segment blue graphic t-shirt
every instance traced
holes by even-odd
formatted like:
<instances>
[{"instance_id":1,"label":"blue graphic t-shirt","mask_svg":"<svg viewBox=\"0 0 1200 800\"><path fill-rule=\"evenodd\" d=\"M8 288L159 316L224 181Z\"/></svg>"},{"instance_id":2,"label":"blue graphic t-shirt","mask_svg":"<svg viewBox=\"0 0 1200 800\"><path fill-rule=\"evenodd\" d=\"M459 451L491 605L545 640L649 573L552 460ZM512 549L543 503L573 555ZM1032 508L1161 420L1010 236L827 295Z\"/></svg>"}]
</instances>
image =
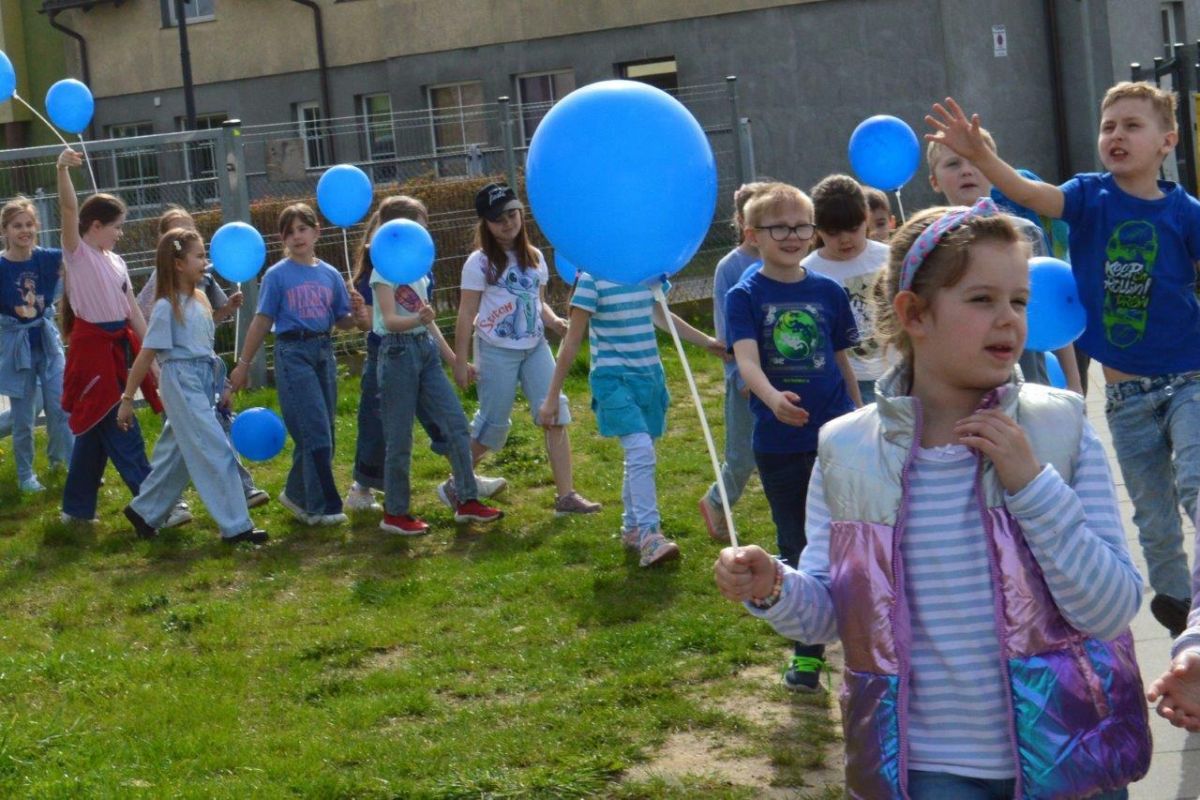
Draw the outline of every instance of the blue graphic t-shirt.
<instances>
[{"instance_id":1,"label":"blue graphic t-shirt","mask_svg":"<svg viewBox=\"0 0 1200 800\"><path fill-rule=\"evenodd\" d=\"M782 391L791 391L800 396L800 404L810 415L808 424L798 428L779 421L771 409L752 393L749 401L754 414L753 445L754 451L778 453L812 452L817 449L819 427L827 421L854 409L834 353L858 343L858 333L847 295L836 281L811 271L798 283L782 283L755 271L732 288L726 296L726 324L731 344L749 338L757 343L761 368L773 387Z\"/></svg>"},{"instance_id":2,"label":"blue graphic t-shirt","mask_svg":"<svg viewBox=\"0 0 1200 800\"><path fill-rule=\"evenodd\" d=\"M1152 376L1200 369L1200 307L1195 294L1195 261L1200 259L1200 203L1173 182L1159 181L1164 197L1157 200L1141 200L1122 191L1109 173L1081 173L1060 187L1064 194L1063 219L1070 224L1071 262L1088 323L1078 342L1084 351L1106 366L1136 375Z\"/></svg>"},{"instance_id":3,"label":"blue graphic t-shirt","mask_svg":"<svg viewBox=\"0 0 1200 800\"><path fill-rule=\"evenodd\" d=\"M29 260L12 261L5 257L0 257L0 313L27 322L43 316L47 307L52 305L55 299L63 256L60 249L35 247Z\"/></svg>"},{"instance_id":4,"label":"blue graphic t-shirt","mask_svg":"<svg viewBox=\"0 0 1200 800\"><path fill-rule=\"evenodd\" d=\"M341 274L331 265L319 260L315 265L304 265L285 258L267 270L261 284L257 312L272 317L276 334L301 331L326 332L340 319L350 313L349 295Z\"/></svg>"}]
</instances>

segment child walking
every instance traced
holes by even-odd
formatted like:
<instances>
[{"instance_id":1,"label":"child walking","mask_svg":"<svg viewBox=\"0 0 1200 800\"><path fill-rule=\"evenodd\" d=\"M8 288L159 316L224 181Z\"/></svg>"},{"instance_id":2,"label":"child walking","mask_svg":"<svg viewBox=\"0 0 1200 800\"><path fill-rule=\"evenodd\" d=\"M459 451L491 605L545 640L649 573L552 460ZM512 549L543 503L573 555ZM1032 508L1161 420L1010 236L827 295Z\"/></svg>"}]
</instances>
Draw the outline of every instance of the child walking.
<instances>
[{"instance_id":1,"label":"child walking","mask_svg":"<svg viewBox=\"0 0 1200 800\"><path fill-rule=\"evenodd\" d=\"M315 246L320 233L315 212L304 203L287 206L279 216L278 229L285 248L285 257L267 270L263 278L255 318L248 329L238 363L230 374L230 384L235 393L246 387L249 365L272 325L275 332L275 381L284 423L294 442L292 466L278 500L298 520L309 525L336 525L347 521L332 469L335 442L334 431L337 392L336 371L330 328L353 329L363 298L355 291L352 298L338 270L315 256Z\"/></svg>"},{"instance_id":2,"label":"child walking","mask_svg":"<svg viewBox=\"0 0 1200 800\"><path fill-rule=\"evenodd\" d=\"M977 116L969 119L951 98L927 119L937 132L926 137L969 160L1013 202L1070 225L1071 264L1088 323L1078 342L1082 350L1101 363L1106 384L1106 415L1119 465L1129 493L1154 595L1150 611L1176 637L1185 629L1191 593L1179 506L1194 520L1200 483L1200 349L1189 344L1200 340L1200 306L1196 294L1196 263L1200 258L1200 203L1177 184L1158 179L1161 163L1178 142L1174 95L1147 83L1124 82L1109 89L1102 101L1098 148L1106 172L1079 174L1059 187L1025 179L988 148Z\"/></svg>"},{"instance_id":3,"label":"child walking","mask_svg":"<svg viewBox=\"0 0 1200 800\"><path fill-rule=\"evenodd\" d=\"M13 445L19 489L27 494L45 490L34 469L34 432L39 398L45 411L48 438L47 453L51 470L63 468L71 456L74 438L61 405L65 359L61 339L53 318L63 258L62 250L36 246L39 223L35 206L27 198L17 197L0 208L0 229L4 236L4 249L0 254L0 392L9 398Z\"/></svg>"},{"instance_id":4,"label":"child walking","mask_svg":"<svg viewBox=\"0 0 1200 800\"><path fill-rule=\"evenodd\" d=\"M157 298L153 307L142 349L131 367L117 417L118 426L126 430L132 427L134 394L156 356L161 372L160 389L167 414L162 431L155 445L150 472L136 497L123 510L140 539L153 539L191 479L227 543L268 541L267 532L255 528L250 520L245 495L227 488L238 470L234 452L214 413L218 397L227 402L224 362L213 351L215 325L207 297L201 289L206 263L204 244L198 232L176 228L161 236L156 253Z\"/></svg>"},{"instance_id":5,"label":"child walking","mask_svg":"<svg viewBox=\"0 0 1200 800\"><path fill-rule=\"evenodd\" d=\"M895 223L895 219L891 211L890 201L886 193L879 189L872 187L864 187L869 208L868 217L867 238L886 244L890 239Z\"/></svg>"},{"instance_id":6,"label":"child walking","mask_svg":"<svg viewBox=\"0 0 1200 800\"><path fill-rule=\"evenodd\" d=\"M1148 719L1129 624L1140 603L1141 580L1126 549L1105 451L1085 417L1079 395L1021 381L1014 368L1026 336L1025 309L1029 294L1027 244L988 198L971 208L930 209L913 217L893 238L875 329L902 357L880 382L875 403L825 424L808 493L808 544L796 569L778 562L757 546L724 549L714 568L719 589L787 636L821 642L842 641L845 654L843 710L847 796L866 798L1125 798L1125 787L1146 773L1151 753Z\"/></svg>"},{"instance_id":7,"label":"child walking","mask_svg":"<svg viewBox=\"0 0 1200 800\"><path fill-rule=\"evenodd\" d=\"M567 323L544 302L545 286L550 276L542 253L529 242L523 219L523 206L509 186L491 183L476 193L475 204L479 221L476 234L476 248L463 266L455 343L458 359L455 365L455 380L464 391L468 387L471 346L474 338L479 407L472 423L471 446L476 465L489 451L503 448L511 426L510 416L519 383L537 423L537 410L543 405L554 368L554 358L544 335L547 326L561 336L567 332ZM545 428L545 445L556 488L555 516L596 513L602 506L581 496L574 488L569 437L566 428L571 419L565 394L556 405L560 416ZM453 505L451 480L438 487L446 505Z\"/></svg>"},{"instance_id":8,"label":"child walking","mask_svg":"<svg viewBox=\"0 0 1200 800\"><path fill-rule=\"evenodd\" d=\"M561 420L561 388L579 350L585 331L589 334L591 404L602 436L618 438L624 452L622 545L638 551L642 568L678 558L679 547L663 535L656 496L654 440L664 434L669 395L658 351L655 327L666 329L669 324L649 289L640 285L621 285L580 272L571 301L570 324L560 347L552 378L536 418L546 428ZM725 345L671 314L681 338L725 359Z\"/></svg>"},{"instance_id":9,"label":"child walking","mask_svg":"<svg viewBox=\"0 0 1200 800\"><path fill-rule=\"evenodd\" d=\"M750 390L754 421L752 437L754 456L776 530L777 545L783 562L795 567L806 544L804 497L816 457L818 429L826 422L861 405L858 386L847 351L859 341L847 294L837 282L800 265L815 230L812 201L800 189L775 182L758 193L746 206L746 237L757 245L764 266L738 283L727 295L726 312L729 335L741 375ZM793 655L783 673L784 685L794 692L819 692L821 671L825 668L823 644L795 639Z\"/></svg>"}]
</instances>

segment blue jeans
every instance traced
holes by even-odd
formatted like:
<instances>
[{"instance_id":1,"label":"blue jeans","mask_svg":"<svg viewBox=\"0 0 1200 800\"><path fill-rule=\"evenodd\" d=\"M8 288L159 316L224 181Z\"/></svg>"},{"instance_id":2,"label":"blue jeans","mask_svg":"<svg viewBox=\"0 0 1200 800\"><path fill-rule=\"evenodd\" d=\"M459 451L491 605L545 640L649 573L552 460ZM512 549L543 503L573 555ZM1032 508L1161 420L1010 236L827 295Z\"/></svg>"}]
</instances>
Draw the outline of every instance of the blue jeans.
<instances>
[{"instance_id":1,"label":"blue jeans","mask_svg":"<svg viewBox=\"0 0 1200 800\"><path fill-rule=\"evenodd\" d=\"M99 484L107 463L110 459L133 496L138 495L142 483L151 470L146 456L144 441L136 417L128 430L123 430L116 425L118 407L114 407L103 419L86 432L76 436L64 487L62 509L65 514L77 519L90 520L95 517Z\"/></svg>"},{"instance_id":2,"label":"blue jeans","mask_svg":"<svg viewBox=\"0 0 1200 800\"><path fill-rule=\"evenodd\" d=\"M1131 380L1107 385L1105 411L1118 463L1134 508L1133 518L1148 567L1150 584L1155 592L1186 601L1191 595L1187 556L1185 552L1180 509L1181 504L1190 520L1195 518L1197 493L1200 488L1200 372Z\"/></svg>"},{"instance_id":3,"label":"blue jeans","mask_svg":"<svg viewBox=\"0 0 1200 800\"><path fill-rule=\"evenodd\" d=\"M869 379L867 380L857 380L860 393L860 397L864 405L867 405L875 402L875 389L876 379Z\"/></svg>"},{"instance_id":4,"label":"blue jeans","mask_svg":"<svg viewBox=\"0 0 1200 800\"><path fill-rule=\"evenodd\" d=\"M275 339L275 382L284 423L294 442L292 465L287 477L285 490L289 499L310 515L328 515L342 512L342 501L332 470L335 442L334 427L337 394L336 367L330 338L326 336L299 340Z\"/></svg>"},{"instance_id":5,"label":"blue jeans","mask_svg":"<svg viewBox=\"0 0 1200 800\"><path fill-rule=\"evenodd\" d=\"M490 450L500 450L506 442L511 426L511 413L519 383L529 404L535 425L538 411L545 399L555 368L555 360L545 339L529 350L512 349L491 345L480 337L475 338L476 365L478 370L477 391L479 406L472 422L471 439ZM560 392L557 425L568 425L571 420L567 396Z\"/></svg>"},{"instance_id":6,"label":"blue jeans","mask_svg":"<svg viewBox=\"0 0 1200 800\"><path fill-rule=\"evenodd\" d=\"M380 392L383 431L386 442L384 478L384 504L387 515L409 514L411 497L410 477L413 421L418 413L432 421L444 434L459 503L478 498L478 491L474 477L466 417L458 396L445 373L437 346L429 335L396 333L384 337L378 359L378 381Z\"/></svg>"},{"instance_id":7,"label":"blue jeans","mask_svg":"<svg viewBox=\"0 0 1200 800\"><path fill-rule=\"evenodd\" d=\"M653 438L647 433L633 433L618 437L624 452L624 466L622 492L623 504L623 527L629 530L636 528L648 531L658 529L661 522L656 496L656 456Z\"/></svg>"},{"instance_id":8,"label":"blue jeans","mask_svg":"<svg viewBox=\"0 0 1200 800\"><path fill-rule=\"evenodd\" d=\"M911 800L1012 800L1015 790L1015 779L988 779L972 778L945 773L939 773L910 770L908 774L908 793ZM1127 800L1128 789L1120 789L1115 791L1094 795L1092 800Z\"/></svg>"},{"instance_id":9,"label":"blue jeans","mask_svg":"<svg viewBox=\"0 0 1200 800\"><path fill-rule=\"evenodd\" d=\"M752 442L753 416L749 406L749 399L738 390L736 377L727 377L725 383L724 418L725 429L724 448L724 462L721 467L721 478L731 507L738 502L750 477L756 468ZM708 497L715 506L721 506L718 486L715 481L709 488Z\"/></svg>"},{"instance_id":10,"label":"blue jeans","mask_svg":"<svg viewBox=\"0 0 1200 800\"><path fill-rule=\"evenodd\" d=\"M33 368L26 373L26 383L22 398L10 397L13 449L19 481L26 481L34 477L34 431L39 408L44 408L48 438L47 453L51 465L64 464L70 459L74 445L74 436L69 429L67 415L61 405L63 378L65 361L61 348L56 352L46 352L45 347L38 347L32 353Z\"/></svg>"}]
</instances>

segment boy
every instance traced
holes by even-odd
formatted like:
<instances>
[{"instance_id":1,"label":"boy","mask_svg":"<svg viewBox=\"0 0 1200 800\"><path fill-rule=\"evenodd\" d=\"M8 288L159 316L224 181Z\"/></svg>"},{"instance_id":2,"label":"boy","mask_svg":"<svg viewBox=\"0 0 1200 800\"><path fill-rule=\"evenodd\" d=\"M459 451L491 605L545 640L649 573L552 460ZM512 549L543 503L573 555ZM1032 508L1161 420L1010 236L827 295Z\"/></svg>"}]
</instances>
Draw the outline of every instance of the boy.
<instances>
[{"instance_id":1,"label":"boy","mask_svg":"<svg viewBox=\"0 0 1200 800\"><path fill-rule=\"evenodd\" d=\"M740 281L726 296L726 323L741 376L750 390L754 421L752 437L755 460L776 528L781 561L795 567L805 544L805 507L808 484L816 456L820 425L862 404L847 349L857 343L857 330L845 291L833 280L800 266L815 230L812 201L797 188L779 182L766 187L746 204L746 240L758 248L763 267ZM814 692L820 690L819 673L825 667L823 646L797 643L783 681L793 691Z\"/></svg>"},{"instance_id":2,"label":"boy","mask_svg":"<svg viewBox=\"0 0 1200 800\"><path fill-rule=\"evenodd\" d=\"M878 272L887 262L889 251L888 245L868 239L868 200L861 185L848 175L830 175L820 181L813 189L815 224L823 245L800 262L803 268L832 278L843 287L848 297L859 335L859 343L851 349L849 359L855 375L862 402L871 404L875 396L875 382L887 370L887 362L878 342L873 339L873 289Z\"/></svg>"},{"instance_id":3,"label":"boy","mask_svg":"<svg viewBox=\"0 0 1200 800\"><path fill-rule=\"evenodd\" d=\"M872 187L864 187L868 204L868 215L867 238L886 244L889 240L895 224L895 219L891 212L889 199L883 190Z\"/></svg>"},{"instance_id":4,"label":"boy","mask_svg":"<svg viewBox=\"0 0 1200 800\"><path fill-rule=\"evenodd\" d=\"M1175 183L1158 180L1161 163L1178 142L1174 96L1144 82L1122 82L1109 89L1102 102L1098 150L1105 172L1079 174L1059 187L1022 178L985 145L977 115L969 119L951 98L925 119L938 131L925 137L969 158L1007 197L1039 214L1068 222L1072 265L1088 323L1079 341L1083 349L1102 364L1106 385L1106 415L1121 471L1134 506L1134 516L1155 596L1150 605L1155 618L1176 637L1185 627L1191 593L1179 511L1180 503L1194 520L1200 475L1200 347L1200 307L1195 294L1195 262L1200 256L1200 203Z\"/></svg>"}]
</instances>

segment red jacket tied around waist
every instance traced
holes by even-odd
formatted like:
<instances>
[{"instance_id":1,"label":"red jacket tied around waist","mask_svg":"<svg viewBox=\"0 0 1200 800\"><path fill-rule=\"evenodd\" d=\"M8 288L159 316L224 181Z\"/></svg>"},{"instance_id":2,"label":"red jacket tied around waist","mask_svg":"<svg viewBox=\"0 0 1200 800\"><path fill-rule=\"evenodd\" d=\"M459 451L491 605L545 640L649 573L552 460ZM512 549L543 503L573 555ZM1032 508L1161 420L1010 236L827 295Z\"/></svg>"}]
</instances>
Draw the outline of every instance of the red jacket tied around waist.
<instances>
[{"instance_id":1,"label":"red jacket tied around waist","mask_svg":"<svg viewBox=\"0 0 1200 800\"><path fill-rule=\"evenodd\" d=\"M69 414L69 426L74 435L82 435L102 420L119 402L128 377L127 342L132 356L136 358L141 346L140 340L128 323L121 330L109 331L99 326L77 318L70 334L68 355L63 382L62 408ZM157 395L156 382L148 372L140 386L143 396L156 413L162 413L162 405Z\"/></svg>"}]
</instances>

